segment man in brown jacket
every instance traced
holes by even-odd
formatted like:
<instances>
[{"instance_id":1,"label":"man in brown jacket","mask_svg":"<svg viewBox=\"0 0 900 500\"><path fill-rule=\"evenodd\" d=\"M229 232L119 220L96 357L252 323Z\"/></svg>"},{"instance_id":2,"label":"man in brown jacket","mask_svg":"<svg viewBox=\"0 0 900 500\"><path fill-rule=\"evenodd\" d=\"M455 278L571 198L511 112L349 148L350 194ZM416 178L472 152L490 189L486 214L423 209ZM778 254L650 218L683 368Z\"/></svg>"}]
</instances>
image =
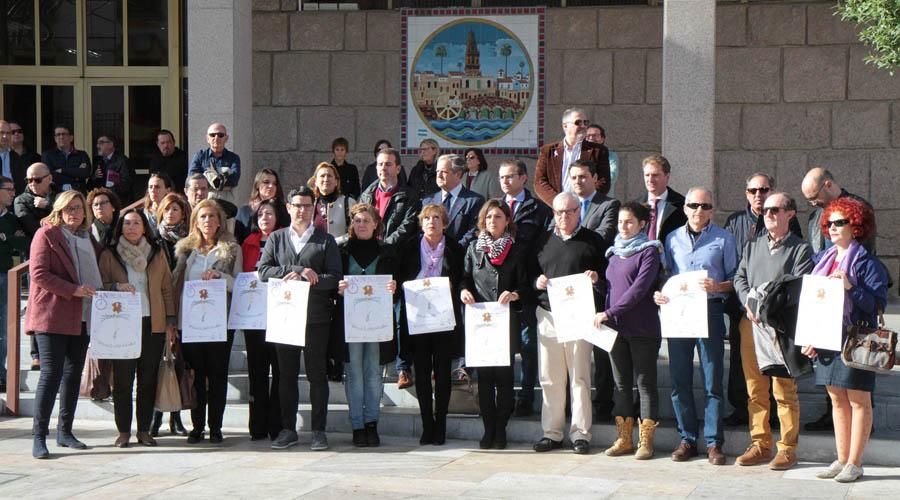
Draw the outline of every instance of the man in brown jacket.
<instances>
[{"instance_id":1,"label":"man in brown jacket","mask_svg":"<svg viewBox=\"0 0 900 500\"><path fill-rule=\"evenodd\" d=\"M597 166L597 178L596 189L604 196L610 189L609 153L606 146L585 140L586 129L591 124L581 108L569 108L562 115L562 127L565 135L562 141L542 146L535 170L534 192L545 204L550 205L557 194L563 191L570 191L568 169L573 162L580 159L593 161Z\"/></svg>"}]
</instances>

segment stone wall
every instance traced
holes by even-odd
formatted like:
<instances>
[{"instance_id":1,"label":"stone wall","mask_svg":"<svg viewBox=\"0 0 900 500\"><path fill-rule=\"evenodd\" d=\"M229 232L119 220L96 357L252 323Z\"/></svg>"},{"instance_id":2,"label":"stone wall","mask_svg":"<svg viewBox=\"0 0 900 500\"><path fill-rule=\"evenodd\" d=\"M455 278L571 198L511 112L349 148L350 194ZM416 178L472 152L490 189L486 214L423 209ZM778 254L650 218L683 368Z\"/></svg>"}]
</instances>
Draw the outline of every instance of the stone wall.
<instances>
[{"instance_id":1,"label":"stone wall","mask_svg":"<svg viewBox=\"0 0 900 500\"><path fill-rule=\"evenodd\" d=\"M719 5L717 11L716 180L711 183L719 198L720 217L743 206L743 179L757 169L775 174L779 184L801 199L799 184L807 168L820 164L830 169L847 189L869 199L878 209L879 234L878 247L896 281L900 265L900 197L895 194L900 184L900 79L863 63L866 49L857 42L855 29L832 15L832 2L781 2ZM341 134L351 142L351 161L362 167L372 161L371 148L379 137L399 143L400 19L399 11L337 12L296 12L296 0L254 0L253 20L254 165L278 168L289 185L305 179L316 162L330 160L330 141ZM640 159L661 148L662 8L638 7L549 8L546 18L547 53L545 69L546 101L546 141L558 140L561 112L574 104L586 108L591 119L607 127L609 145L619 153L622 171L617 189L620 197L633 198L642 192ZM689 188L678 183L678 165L673 165L673 186L683 191ZM415 158L408 157L403 163L411 167Z\"/></svg>"}]
</instances>

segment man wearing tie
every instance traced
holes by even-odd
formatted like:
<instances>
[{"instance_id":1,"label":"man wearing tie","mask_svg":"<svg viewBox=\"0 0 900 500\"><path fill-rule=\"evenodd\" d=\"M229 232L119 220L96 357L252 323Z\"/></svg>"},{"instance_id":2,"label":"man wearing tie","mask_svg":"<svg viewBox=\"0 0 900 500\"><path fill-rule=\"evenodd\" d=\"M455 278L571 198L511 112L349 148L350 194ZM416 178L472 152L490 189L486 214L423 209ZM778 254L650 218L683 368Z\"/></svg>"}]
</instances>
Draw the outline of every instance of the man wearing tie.
<instances>
[{"instance_id":1,"label":"man wearing tie","mask_svg":"<svg viewBox=\"0 0 900 500\"><path fill-rule=\"evenodd\" d=\"M436 172L436 181L440 190L433 195L422 200L422 206L432 203L443 205L448 212L450 221L445 231L447 237L456 241L464 248L475 238L477 230L476 225L479 211L484 202L484 198L465 187L462 183L462 177L466 171L465 161L462 156L454 154L449 154L438 157Z\"/></svg>"},{"instance_id":2,"label":"man wearing tie","mask_svg":"<svg viewBox=\"0 0 900 500\"><path fill-rule=\"evenodd\" d=\"M668 186L671 171L671 167L667 159L661 155L651 155L643 160L643 174L647 197L634 200L645 204L650 208L651 218L648 226L648 236L652 240L666 241L666 236L673 230L686 224L687 218L683 209L685 197Z\"/></svg>"},{"instance_id":3,"label":"man wearing tie","mask_svg":"<svg viewBox=\"0 0 900 500\"><path fill-rule=\"evenodd\" d=\"M528 180L527 168L523 160L509 159L501 162L499 169L499 178L501 189L504 193L503 200L510 208L513 220L516 225L516 242L525 248L525 255L531 255L537 238L545 232L552 219L551 209L525 188ZM533 413L534 388L538 373L538 350L535 309L537 305L536 297L530 293L520 298L522 310L520 314L521 339L520 352L522 357L521 382L514 412L515 417L527 417Z\"/></svg>"}]
</instances>

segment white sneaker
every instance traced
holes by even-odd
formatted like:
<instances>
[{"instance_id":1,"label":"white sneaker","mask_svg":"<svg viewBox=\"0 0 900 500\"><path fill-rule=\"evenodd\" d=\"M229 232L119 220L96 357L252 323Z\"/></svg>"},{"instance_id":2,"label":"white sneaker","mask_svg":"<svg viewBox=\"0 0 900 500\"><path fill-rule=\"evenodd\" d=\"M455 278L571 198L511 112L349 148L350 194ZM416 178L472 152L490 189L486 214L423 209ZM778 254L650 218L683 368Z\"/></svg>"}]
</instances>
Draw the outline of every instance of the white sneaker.
<instances>
[{"instance_id":1,"label":"white sneaker","mask_svg":"<svg viewBox=\"0 0 900 500\"><path fill-rule=\"evenodd\" d=\"M853 482L857 480L862 477L864 472L862 467L858 467L851 463L847 463L844 467L841 472L834 477L834 480L838 482L845 483Z\"/></svg>"},{"instance_id":2,"label":"white sneaker","mask_svg":"<svg viewBox=\"0 0 900 500\"><path fill-rule=\"evenodd\" d=\"M832 479L836 477L844 468L846 464L840 463L837 459L826 468L816 473L816 477L820 479Z\"/></svg>"}]
</instances>

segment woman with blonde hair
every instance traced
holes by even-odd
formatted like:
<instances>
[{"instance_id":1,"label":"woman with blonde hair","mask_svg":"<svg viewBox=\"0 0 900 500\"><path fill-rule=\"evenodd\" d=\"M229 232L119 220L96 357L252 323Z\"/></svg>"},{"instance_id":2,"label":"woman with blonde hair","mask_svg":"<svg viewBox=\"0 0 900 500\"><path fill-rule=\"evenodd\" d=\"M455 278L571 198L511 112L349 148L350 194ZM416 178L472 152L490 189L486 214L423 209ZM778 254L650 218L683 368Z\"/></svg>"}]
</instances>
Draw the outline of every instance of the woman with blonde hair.
<instances>
[{"instance_id":1,"label":"woman with blonde hair","mask_svg":"<svg viewBox=\"0 0 900 500\"><path fill-rule=\"evenodd\" d=\"M234 278L242 269L242 252L225 225L226 217L222 208L215 200L207 199L197 203L191 215L188 235L175 245L176 264L173 276L176 293L176 308L180 305L185 281L220 279L225 280L228 292L232 291ZM202 442L207 424L207 404L209 408L208 422L211 444L220 444L224 438L221 431L226 401L228 367L234 331L229 329L225 342L203 342L182 344L186 361L195 371L195 387L197 394L197 406L191 410L193 429L188 436L188 444Z\"/></svg>"},{"instance_id":2,"label":"woman with blonde hair","mask_svg":"<svg viewBox=\"0 0 900 500\"><path fill-rule=\"evenodd\" d=\"M91 217L84 195L74 189L57 195L50 214L46 217L32 239L30 266L31 284L25 320L25 334L36 336L41 355L41 371L35 395L35 409L33 423L33 458L44 459L49 457L46 441L51 416L58 392L60 403L56 441L59 446L78 450L88 448L72 434L72 430L82 373L89 341L87 327L91 306L91 298L103 284L98 265L98 256L102 250L90 235Z\"/></svg>"},{"instance_id":3,"label":"woman with blonde hair","mask_svg":"<svg viewBox=\"0 0 900 500\"><path fill-rule=\"evenodd\" d=\"M315 227L324 231L333 236L339 245L347 241L350 218L350 208L358 202L350 196L341 194L341 178L337 168L333 164L323 162L318 164L308 184L315 194L315 209L313 222Z\"/></svg>"}]
</instances>

